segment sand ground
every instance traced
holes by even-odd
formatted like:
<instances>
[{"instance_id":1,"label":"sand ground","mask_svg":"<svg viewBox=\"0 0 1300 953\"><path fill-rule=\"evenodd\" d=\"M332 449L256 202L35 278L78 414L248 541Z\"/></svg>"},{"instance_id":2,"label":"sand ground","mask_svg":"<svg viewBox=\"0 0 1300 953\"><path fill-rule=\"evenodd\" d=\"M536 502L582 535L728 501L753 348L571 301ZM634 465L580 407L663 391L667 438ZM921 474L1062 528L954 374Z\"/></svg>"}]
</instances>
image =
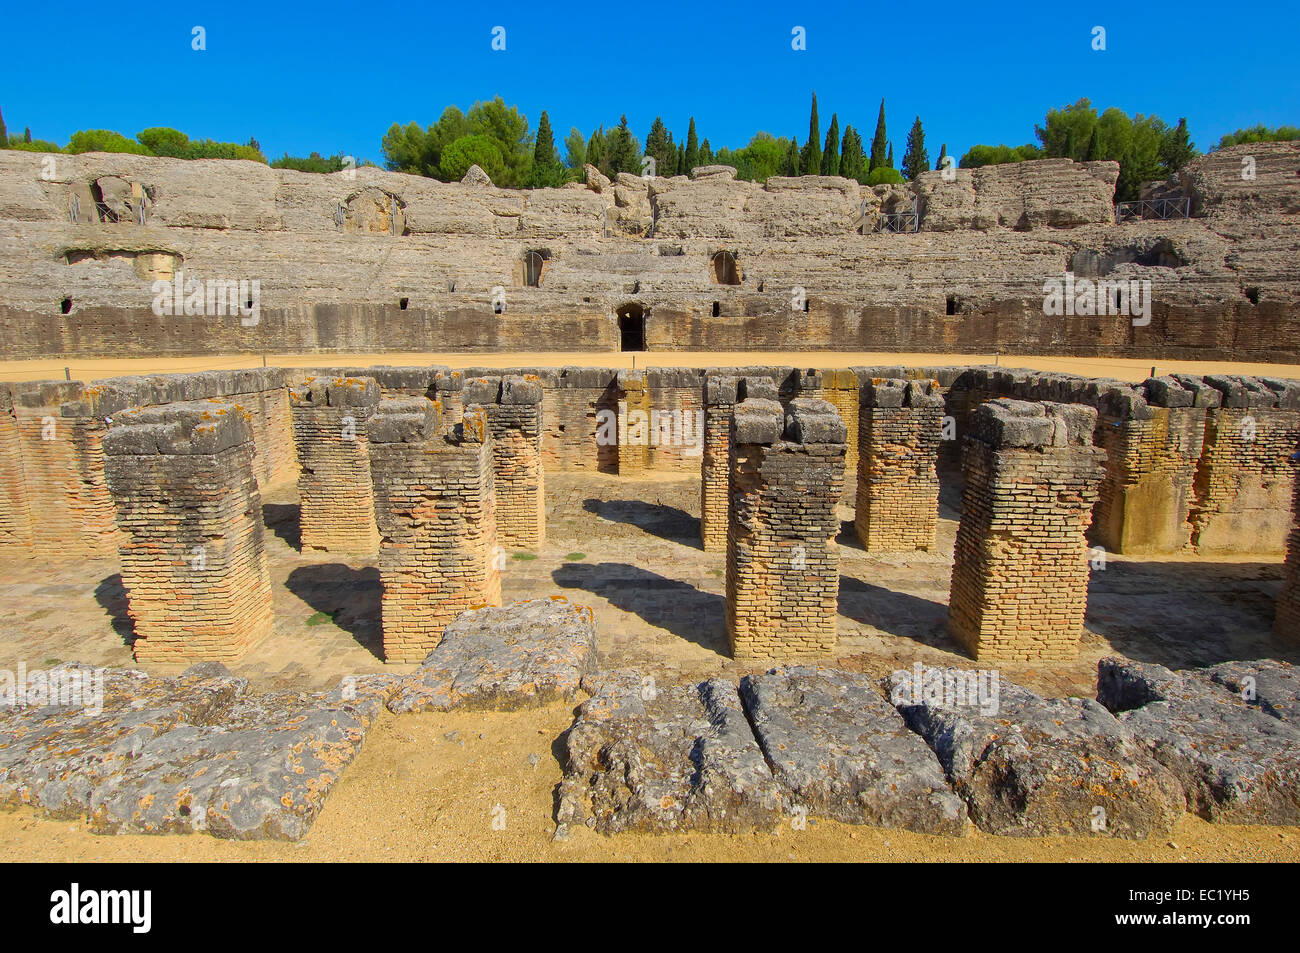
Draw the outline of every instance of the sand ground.
<instances>
[{"instance_id":1,"label":"sand ground","mask_svg":"<svg viewBox=\"0 0 1300 953\"><path fill-rule=\"evenodd\" d=\"M875 860L1294 861L1300 858L1300 828L1224 827L1186 816L1170 836L1137 843L1088 838L1019 839L978 834L959 839L868 829L809 818L807 829L750 835L601 836L581 828L565 843L552 843L554 792L562 772L563 738L576 706L557 704L530 712L383 716L329 798L311 836L302 844L227 842L204 836L97 836L78 821L40 819L28 810L0 814L0 848L9 859L88 860ZM698 542L699 478L683 476L636 480L601 474L553 474L547 479L548 541L535 559L513 553L502 579L507 600L560 592L596 609L601 667L634 667L665 684L723 674L735 678L752 669L727 657L723 609L725 556L703 552ZM1267 656L1300 661L1297 647L1275 644L1269 630L1282 567L1279 559L1112 558L1091 582L1087 628L1078 660L1066 664L1002 666L1004 676L1048 695L1094 694L1097 658L1114 653L1177 667ZM379 590L374 561L299 552L296 490L290 485L269 489L264 503L277 629L235 668L258 689L324 687L353 672L410 670L383 664L378 657ZM834 664L882 675L915 663L973 665L946 634L946 599L957 516L955 487L944 485L936 552L887 557L864 552L847 524L841 539L840 647ZM125 602L114 562L22 560L0 562L0 613L11 622L0 631L0 667L37 666L74 659L105 665L132 665ZM505 810L505 831L491 828L492 811L498 803Z\"/></svg>"}]
</instances>

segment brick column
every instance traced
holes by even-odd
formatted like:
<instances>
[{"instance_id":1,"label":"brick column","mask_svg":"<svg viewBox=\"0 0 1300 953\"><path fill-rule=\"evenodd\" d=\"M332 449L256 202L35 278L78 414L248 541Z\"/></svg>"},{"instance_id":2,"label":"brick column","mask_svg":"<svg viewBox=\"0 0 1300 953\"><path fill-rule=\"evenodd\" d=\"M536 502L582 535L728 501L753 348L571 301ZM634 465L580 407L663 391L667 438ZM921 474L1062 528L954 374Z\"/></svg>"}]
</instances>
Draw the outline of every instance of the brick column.
<instances>
[{"instance_id":1,"label":"brick column","mask_svg":"<svg viewBox=\"0 0 1300 953\"><path fill-rule=\"evenodd\" d=\"M1096 409L1082 405L996 399L981 406L972 416L963 451L964 488L961 519L956 540L949 606L949 626L955 638L979 661L1075 658L1084 622L1090 568L1085 537L1102 475L1106 452L1092 445Z\"/></svg>"},{"instance_id":2,"label":"brick column","mask_svg":"<svg viewBox=\"0 0 1300 953\"><path fill-rule=\"evenodd\" d=\"M539 378L528 375L478 378L465 381L463 396L465 408L481 407L487 413L487 424L492 443L498 545L511 548L539 549L545 537L544 478L541 451L543 387Z\"/></svg>"},{"instance_id":3,"label":"brick column","mask_svg":"<svg viewBox=\"0 0 1300 953\"><path fill-rule=\"evenodd\" d=\"M701 470L701 538L705 552L725 552L727 545L729 499L729 453L732 416L736 402L752 398L777 400L776 384L767 378L712 375L706 378L704 393L705 416Z\"/></svg>"},{"instance_id":4,"label":"brick column","mask_svg":"<svg viewBox=\"0 0 1300 953\"><path fill-rule=\"evenodd\" d=\"M650 424L651 398L648 377L644 370L620 370L617 376L617 386L619 391L617 425L618 431L618 475L640 475L650 468Z\"/></svg>"},{"instance_id":5,"label":"brick column","mask_svg":"<svg viewBox=\"0 0 1300 953\"><path fill-rule=\"evenodd\" d=\"M433 387L443 420L460 420L463 412L464 406L462 397L464 382L464 377L462 371L437 371L434 376Z\"/></svg>"},{"instance_id":6,"label":"brick column","mask_svg":"<svg viewBox=\"0 0 1300 953\"><path fill-rule=\"evenodd\" d=\"M376 381L368 378L317 378L293 388L290 394L295 442L301 470L298 481L302 551L312 550L370 556L378 552L379 538L376 525L368 454L367 423L381 399Z\"/></svg>"},{"instance_id":7,"label":"brick column","mask_svg":"<svg viewBox=\"0 0 1300 953\"><path fill-rule=\"evenodd\" d=\"M122 533L120 549L121 573L135 630L134 655L139 662L191 664L200 661L237 662L249 646L273 630L271 592L265 549L260 493L254 473L252 431L247 417L232 405L206 401L178 403L121 412L103 442L105 473Z\"/></svg>"},{"instance_id":8,"label":"brick column","mask_svg":"<svg viewBox=\"0 0 1300 953\"><path fill-rule=\"evenodd\" d=\"M1203 382L1221 393L1221 407L1208 409L1204 443L1195 479L1195 499L1191 507L1192 544L1200 554L1254 553L1284 553L1291 522L1291 507L1294 472L1288 461L1300 438L1300 384L1280 379L1207 374Z\"/></svg>"},{"instance_id":9,"label":"brick column","mask_svg":"<svg viewBox=\"0 0 1300 953\"><path fill-rule=\"evenodd\" d=\"M29 486L24 472L22 448L11 395L7 387L0 385L0 551L30 553L33 545L33 530L29 502Z\"/></svg>"},{"instance_id":10,"label":"brick column","mask_svg":"<svg viewBox=\"0 0 1300 953\"><path fill-rule=\"evenodd\" d=\"M854 530L868 552L932 550L935 544L939 487L937 463L945 403L935 381L908 381L900 379L873 379L861 387L857 492Z\"/></svg>"},{"instance_id":11,"label":"brick column","mask_svg":"<svg viewBox=\"0 0 1300 953\"><path fill-rule=\"evenodd\" d=\"M496 534L491 438L487 431L486 413L480 408L465 411L462 421L449 431L440 431L438 405L426 399L382 400L368 427L375 510L381 537L379 561L382 589L382 622L384 655L387 662L421 662L438 643L447 624L467 609L500 603L501 593Z\"/></svg>"},{"instance_id":12,"label":"brick column","mask_svg":"<svg viewBox=\"0 0 1300 953\"><path fill-rule=\"evenodd\" d=\"M791 401L785 416L778 401L752 398L736 405L732 422L730 456L730 509L727 560L727 629L734 658L788 658L828 656L836 646L839 567L836 541L840 526L836 508L844 486L845 427L834 407L822 400L799 398Z\"/></svg>"},{"instance_id":13,"label":"brick column","mask_svg":"<svg viewBox=\"0 0 1300 953\"><path fill-rule=\"evenodd\" d=\"M1109 551L1128 554L1160 554L1181 552L1189 545L1192 532L1190 517L1197 465L1202 453L1207 409L1219 406L1220 394L1197 379L1164 377L1148 379L1138 390L1139 401L1121 394L1099 395L1099 416L1093 442L1107 451L1106 470L1094 516L1092 539Z\"/></svg>"}]
</instances>

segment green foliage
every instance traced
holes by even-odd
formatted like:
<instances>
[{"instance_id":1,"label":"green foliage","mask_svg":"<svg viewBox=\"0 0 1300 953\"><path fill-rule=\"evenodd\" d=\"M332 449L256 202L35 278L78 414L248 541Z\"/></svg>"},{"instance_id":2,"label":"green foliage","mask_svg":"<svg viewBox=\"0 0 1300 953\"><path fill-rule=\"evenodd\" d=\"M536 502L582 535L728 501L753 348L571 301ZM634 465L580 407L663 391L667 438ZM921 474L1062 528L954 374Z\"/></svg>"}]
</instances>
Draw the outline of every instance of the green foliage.
<instances>
[{"instance_id":1,"label":"green foliage","mask_svg":"<svg viewBox=\"0 0 1300 953\"><path fill-rule=\"evenodd\" d=\"M702 141L700 152L700 164L705 166L715 164L715 157L714 152L707 138Z\"/></svg>"},{"instance_id":2,"label":"green foliage","mask_svg":"<svg viewBox=\"0 0 1300 953\"><path fill-rule=\"evenodd\" d=\"M721 149L714 160L718 163L735 167L737 171L737 178L749 181L764 182L771 176L780 174L792 144L788 140L776 138L765 132L759 132L753 137L748 145L739 150Z\"/></svg>"},{"instance_id":3,"label":"green foliage","mask_svg":"<svg viewBox=\"0 0 1300 953\"><path fill-rule=\"evenodd\" d=\"M621 117L619 125L608 133L606 145L607 161L611 178L621 172L641 174L639 143L630 131L626 115Z\"/></svg>"},{"instance_id":4,"label":"green foliage","mask_svg":"<svg viewBox=\"0 0 1300 953\"><path fill-rule=\"evenodd\" d=\"M900 184L904 182L904 178L898 170L888 166L882 166L868 173L866 184L870 186L885 184Z\"/></svg>"},{"instance_id":5,"label":"green foliage","mask_svg":"<svg viewBox=\"0 0 1300 953\"><path fill-rule=\"evenodd\" d=\"M780 175L785 176L798 176L800 173L800 153L797 138L793 137L788 142L787 150L780 167Z\"/></svg>"},{"instance_id":6,"label":"green foliage","mask_svg":"<svg viewBox=\"0 0 1300 953\"><path fill-rule=\"evenodd\" d=\"M1100 159L1101 155L1099 128L1094 127L1090 136L1084 157L1084 161L1095 161Z\"/></svg>"},{"instance_id":7,"label":"green foliage","mask_svg":"<svg viewBox=\"0 0 1300 953\"><path fill-rule=\"evenodd\" d=\"M840 175L862 182L866 174L866 159L863 148L863 142L859 133L851 126L846 126L841 148L840 167Z\"/></svg>"},{"instance_id":8,"label":"green foliage","mask_svg":"<svg viewBox=\"0 0 1300 953\"><path fill-rule=\"evenodd\" d=\"M888 145L886 126L884 101L882 98L870 153L868 169L869 173L889 165L887 153Z\"/></svg>"},{"instance_id":9,"label":"green foliage","mask_svg":"<svg viewBox=\"0 0 1300 953\"><path fill-rule=\"evenodd\" d=\"M556 153L552 130L547 112L543 111L540 118L535 143L532 166L531 181L532 187L558 187L565 179L565 170Z\"/></svg>"},{"instance_id":10,"label":"green foliage","mask_svg":"<svg viewBox=\"0 0 1300 953\"><path fill-rule=\"evenodd\" d=\"M1194 157L1196 151L1191 142L1185 118L1180 118L1177 126L1162 139L1159 151L1160 162L1164 169L1170 174L1176 173Z\"/></svg>"},{"instance_id":11,"label":"green foliage","mask_svg":"<svg viewBox=\"0 0 1300 953\"><path fill-rule=\"evenodd\" d=\"M960 168L971 169L989 165L1019 162L1043 157L1042 150L1032 144L1026 144L1018 147L1011 147L1004 145L993 146L977 145L972 147L960 160L958 164Z\"/></svg>"},{"instance_id":12,"label":"green foliage","mask_svg":"<svg viewBox=\"0 0 1300 953\"><path fill-rule=\"evenodd\" d=\"M682 170L684 174L689 174L692 169L700 165L700 154L695 121L693 115L689 122L689 126L685 149L685 169Z\"/></svg>"},{"instance_id":13,"label":"green foliage","mask_svg":"<svg viewBox=\"0 0 1300 953\"><path fill-rule=\"evenodd\" d=\"M687 174L689 171L687 160L687 152L685 143L679 143L678 148L677 161L675 174L680 175Z\"/></svg>"},{"instance_id":14,"label":"green foliage","mask_svg":"<svg viewBox=\"0 0 1300 953\"><path fill-rule=\"evenodd\" d=\"M644 150L644 154L654 159L655 175L670 176L675 173L677 158L677 149L673 142L672 136L662 121L660 117L656 117L647 136Z\"/></svg>"},{"instance_id":15,"label":"green foliage","mask_svg":"<svg viewBox=\"0 0 1300 953\"><path fill-rule=\"evenodd\" d=\"M493 137L482 134L474 134L460 137L442 150L440 176L445 181L460 181L472 165L478 165L497 184L506 177L507 171L500 147Z\"/></svg>"},{"instance_id":16,"label":"green foliage","mask_svg":"<svg viewBox=\"0 0 1300 953\"><path fill-rule=\"evenodd\" d=\"M6 127L3 119L2 112L0 112L0 143L8 143L8 136Z\"/></svg>"},{"instance_id":17,"label":"green foliage","mask_svg":"<svg viewBox=\"0 0 1300 953\"><path fill-rule=\"evenodd\" d=\"M809 134L800 157L800 166L805 174L817 174L821 169L822 151L816 94L812 94L812 102L809 127Z\"/></svg>"},{"instance_id":18,"label":"green foliage","mask_svg":"<svg viewBox=\"0 0 1300 953\"><path fill-rule=\"evenodd\" d=\"M150 155L149 149L141 143L128 139L119 133L109 130L81 130L72 135L64 151L71 154L79 154L91 152L120 153L143 155Z\"/></svg>"},{"instance_id":19,"label":"green foliage","mask_svg":"<svg viewBox=\"0 0 1300 953\"><path fill-rule=\"evenodd\" d=\"M313 152L307 157L292 157L286 153L280 158L269 163L272 168L285 169L290 169L302 172L325 174L335 173L347 169L349 165L342 154L336 154L327 158L321 156L320 152Z\"/></svg>"},{"instance_id":20,"label":"green foliage","mask_svg":"<svg viewBox=\"0 0 1300 953\"><path fill-rule=\"evenodd\" d=\"M928 170L929 162L928 153L925 146L924 130L920 119L917 115L907 137L907 143L902 162L902 173L907 180L914 180L923 172Z\"/></svg>"},{"instance_id":21,"label":"green foliage","mask_svg":"<svg viewBox=\"0 0 1300 953\"><path fill-rule=\"evenodd\" d=\"M1292 126L1281 126L1271 129L1260 123L1255 126L1238 130L1222 137L1215 149L1221 149L1240 144L1246 144L1258 142L1287 141L1300 139L1300 127Z\"/></svg>"},{"instance_id":22,"label":"green foliage","mask_svg":"<svg viewBox=\"0 0 1300 953\"><path fill-rule=\"evenodd\" d=\"M178 130L166 127L151 127L138 133L136 138L142 144L155 156L182 158L188 158L190 143L188 136Z\"/></svg>"},{"instance_id":23,"label":"green foliage","mask_svg":"<svg viewBox=\"0 0 1300 953\"><path fill-rule=\"evenodd\" d=\"M593 132L587 144L586 151L586 162L595 167L603 173L607 170L605 145L606 137L603 125Z\"/></svg>"},{"instance_id":24,"label":"green foliage","mask_svg":"<svg viewBox=\"0 0 1300 953\"><path fill-rule=\"evenodd\" d=\"M840 167L839 144L840 137L838 119L837 114L833 114L831 123L825 141L820 169L822 175L833 176L839 175Z\"/></svg>"},{"instance_id":25,"label":"green foliage","mask_svg":"<svg viewBox=\"0 0 1300 953\"><path fill-rule=\"evenodd\" d=\"M528 131L528 120L514 107L507 107L500 96L489 102L476 102L467 115L454 106L449 106L436 123L422 130L416 123L403 127L395 123L384 136L381 144L387 167L391 170L450 180L444 170L444 152L461 139L477 135L489 137L497 146L499 174L492 175L493 183L507 187L524 187L530 182L533 160L533 140ZM458 168L464 154L458 154L446 168Z\"/></svg>"},{"instance_id":26,"label":"green foliage","mask_svg":"<svg viewBox=\"0 0 1300 953\"><path fill-rule=\"evenodd\" d=\"M581 170L587 159L586 140L577 127L572 127L564 141L566 150L565 163L570 170Z\"/></svg>"},{"instance_id":27,"label":"green foliage","mask_svg":"<svg viewBox=\"0 0 1300 953\"><path fill-rule=\"evenodd\" d=\"M11 138L7 146L11 150L45 153L58 153L64 150L56 143L44 140L38 140L24 141Z\"/></svg>"},{"instance_id":28,"label":"green foliage","mask_svg":"<svg viewBox=\"0 0 1300 953\"><path fill-rule=\"evenodd\" d=\"M944 161L947 156L946 147L946 143L942 143L938 157L936 161L935 170L942 170L944 166Z\"/></svg>"}]
</instances>

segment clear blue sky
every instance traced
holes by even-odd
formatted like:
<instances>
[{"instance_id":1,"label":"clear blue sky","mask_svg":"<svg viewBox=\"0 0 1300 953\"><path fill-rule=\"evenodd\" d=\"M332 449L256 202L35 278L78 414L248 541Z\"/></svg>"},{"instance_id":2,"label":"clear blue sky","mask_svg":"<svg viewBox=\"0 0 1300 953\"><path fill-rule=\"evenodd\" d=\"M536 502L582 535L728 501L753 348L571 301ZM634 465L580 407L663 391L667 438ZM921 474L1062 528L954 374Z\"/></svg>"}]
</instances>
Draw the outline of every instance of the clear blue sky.
<instances>
[{"instance_id":1,"label":"clear blue sky","mask_svg":"<svg viewBox=\"0 0 1300 953\"><path fill-rule=\"evenodd\" d=\"M757 129L806 139L810 93L817 91L824 135L832 113L870 137L882 96L897 158L914 115L922 116L932 162L942 141L957 157L974 143L1028 143L1047 109L1089 97L1094 105L1188 120L1193 140L1203 150L1229 131L1252 124L1300 124L1300 3L1291 2L1067 3L929 2L893 5L860 2L651 4L493 3L270 2L164 3L145 1L114 8L98 3L10 3L0 27L6 61L0 81L0 109L10 130L64 143L77 128L110 128L131 136L147 126L175 126L193 137L242 142L255 135L268 155L340 152L382 162L379 141L392 122L431 124L446 106L499 96L528 115L533 131L543 108L549 112L558 142L576 124L585 134L626 114L640 140L657 114L680 139L691 115L714 147L743 145ZM1097 24L1107 29L1107 51L1093 52L1091 30ZM191 29L206 27L206 52L191 50ZM791 29L807 29L807 51L791 50ZM506 51L491 50L492 28L506 27Z\"/></svg>"}]
</instances>

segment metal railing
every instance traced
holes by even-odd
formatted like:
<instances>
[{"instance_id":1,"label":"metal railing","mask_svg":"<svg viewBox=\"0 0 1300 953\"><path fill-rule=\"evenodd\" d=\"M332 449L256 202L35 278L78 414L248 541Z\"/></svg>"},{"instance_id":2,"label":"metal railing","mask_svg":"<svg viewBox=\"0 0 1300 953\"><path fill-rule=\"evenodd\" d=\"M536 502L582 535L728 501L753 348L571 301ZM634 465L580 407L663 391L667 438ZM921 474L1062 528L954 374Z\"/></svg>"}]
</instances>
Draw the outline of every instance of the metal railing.
<instances>
[{"instance_id":1,"label":"metal railing","mask_svg":"<svg viewBox=\"0 0 1300 953\"><path fill-rule=\"evenodd\" d=\"M915 210L905 212L878 214L875 224L874 232L908 233L919 231L919 213Z\"/></svg>"},{"instance_id":2,"label":"metal railing","mask_svg":"<svg viewBox=\"0 0 1300 953\"><path fill-rule=\"evenodd\" d=\"M1141 219L1174 219L1190 217L1191 197L1181 198L1162 198L1116 203L1115 212L1117 224Z\"/></svg>"}]
</instances>

